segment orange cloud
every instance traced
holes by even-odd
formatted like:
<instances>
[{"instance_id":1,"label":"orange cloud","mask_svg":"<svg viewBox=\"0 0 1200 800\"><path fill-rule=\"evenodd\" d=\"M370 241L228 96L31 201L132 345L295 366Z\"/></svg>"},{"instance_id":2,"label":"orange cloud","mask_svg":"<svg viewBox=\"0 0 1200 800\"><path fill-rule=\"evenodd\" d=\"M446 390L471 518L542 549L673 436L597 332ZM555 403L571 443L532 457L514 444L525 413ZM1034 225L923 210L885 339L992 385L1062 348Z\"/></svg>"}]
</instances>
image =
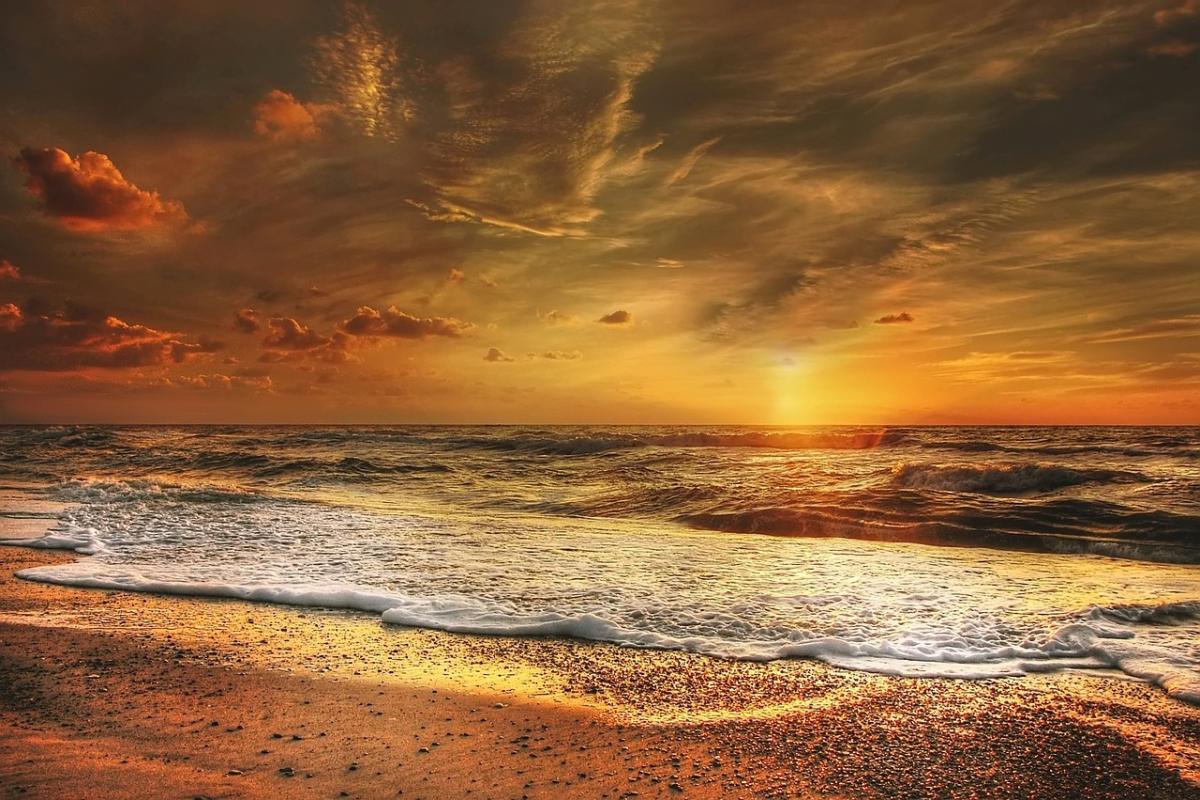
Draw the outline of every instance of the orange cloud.
<instances>
[{"instance_id":1,"label":"orange cloud","mask_svg":"<svg viewBox=\"0 0 1200 800\"><path fill-rule=\"evenodd\" d=\"M596 321L600 323L610 325L625 325L632 324L633 320L632 314L625 310L617 310L604 315Z\"/></svg>"},{"instance_id":2,"label":"orange cloud","mask_svg":"<svg viewBox=\"0 0 1200 800\"><path fill-rule=\"evenodd\" d=\"M177 376L168 380L167 384L175 387L202 390L223 390L244 389L262 391L271 391L273 387L271 377L264 375L258 376L228 375L218 374L204 374L193 376Z\"/></svg>"},{"instance_id":3,"label":"orange cloud","mask_svg":"<svg viewBox=\"0 0 1200 800\"><path fill-rule=\"evenodd\" d=\"M292 94L275 88L255 105L254 133L274 141L285 142L308 141L320 137L320 119L329 109L325 106L299 102Z\"/></svg>"},{"instance_id":4,"label":"orange cloud","mask_svg":"<svg viewBox=\"0 0 1200 800\"><path fill-rule=\"evenodd\" d=\"M20 270L10 262L6 260L0 260L0 279L20 280Z\"/></svg>"},{"instance_id":5,"label":"orange cloud","mask_svg":"<svg viewBox=\"0 0 1200 800\"><path fill-rule=\"evenodd\" d=\"M12 303L8 303L0 306L0 331L5 331L10 332L15 330L23 324L23 313L19 307Z\"/></svg>"},{"instance_id":6,"label":"orange cloud","mask_svg":"<svg viewBox=\"0 0 1200 800\"><path fill-rule=\"evenodd\" d=\"M1200 48L1200 44L1176 39L1148 47L1146 52L1153 56L1159 56L1181 58L1188 56Z\"/></svg>"},{"instance_id":7,"label":"orange cloud","mask_svg":"<svg viewBox=\"0 0 1200 800\"><path fill-rule=\"evenodd\" d=\"M875 324L887 324L910 323L914 321L914 317L907 312L900 312L902 313L885 315L875 320Z\"/></svg>"},{"instance_id":8,"label":"orange cloud","mask_svg":"<svg viewBox=\"0 0 1200 800\"><path fill-rule=\"evenodd\" d=\"M294 361L306 358L315 359L332 363L341 363L351 358L348 352L350 339L344 332L337 331L329 336L323 335L294 319L286 317L272 317L268 322L268 334L263 340L262 345L269 350L262 354L258 360L267 363L276 363L286 361Z\"/></svg>"},{"instance_id":9,"label":"orange cloud","mask_svg":"<svg viewBox=\"0 0 1200 800\"><path fill-rule=\"evenodd\" d=\"M472 328L472 324L453 318L436 317L430 318L419 318L408 314L392 306L382 313L369 306L361 306L355 316L341 323L340 327L345 333L355 336L388 337L419 339L435 336L458 337Z\"/></svg>"},{"instance_id":10,"label":"orange cloud","mask_svg":"<svg viewBox=\"0 0 1200 800\"><path fill-rule=\"evenodd\" d=\"M0 370L58 371L89 367L104 368L132 368L183 362L196 355L216 352L224 347L222 343L208 340L189 341L178 334L156 330L145 325L133 324L91 308L71 303L62 309L43 308L35 302L23 309L12 303L0 307Z\"/></svg>"},{"instance_id":11,"label":"orange cloud","mask_svg":"<svg viewBox=\"0 0 1200 800\"><path fill-rule=\"evenodd\" d=\"M274 349L298 351L309 350L330 344L331 338L319 334L307 326L292 318L282 317L273 317L268 321L269 333L263 341L263 346Z\"/></svg>"},{"instance_id":12,"label":"orange cloud","mask_svg":"<svg viewBox=\"0 0 1200 800\"><path fill-rule=\"evenodd\" d=\"M135 230L182 224L189 218L180 202L162 199L158 193L141 189L126 179L106 155L92 151L84 152L76 158L57 148L24 148L13 162L27 174L26 188L41 201L44 214L57 220L67 228L78 231L97 232L108 230Z\"/></svg>"},{"instance_id":13,"label":"orange cloud","mask_svg":"<svg viewBox=\"0 0 1200 800\"><path fill-rule=\"evenodd\" d=\"M1188 0L1177 7L1157 11L1153 16L1156 23L1161 26L1165 26L1170 24L1179 19L1194 16L1200 11L1200 4L1195 0Z\"/></svg>"}]
</instances>

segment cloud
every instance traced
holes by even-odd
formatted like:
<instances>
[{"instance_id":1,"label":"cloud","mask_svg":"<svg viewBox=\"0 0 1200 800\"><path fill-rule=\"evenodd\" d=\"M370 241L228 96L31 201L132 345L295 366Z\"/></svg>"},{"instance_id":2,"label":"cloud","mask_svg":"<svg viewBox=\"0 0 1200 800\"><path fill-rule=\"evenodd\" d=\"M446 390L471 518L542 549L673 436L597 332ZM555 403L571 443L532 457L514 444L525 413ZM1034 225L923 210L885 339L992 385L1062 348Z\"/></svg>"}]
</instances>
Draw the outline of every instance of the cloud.
<instances>
[{"instance_id":1,"label":"cloud","mask_svg":"<svg viewBox=\"0 0 1200 800\"><path fill-rule=\"evenodd\" d=\"M300 351L309 350L330 344L330 338L319 334L303 324L292 318L284 317L271 317L268 322L269 333L263 340L264 347L280 350Z\"/></svg>"},{"instance_id":2,"label":"cloud","mask_svg":"<svg viewBox=\"0 0 1200 800\"><path fill-rule=\"evenodd\" d=\"M321 136L320 119L331 110L328 106L317 104L306 104L299 101L290 93L274 88L255 105L254 129L256 134L278 142L294 142L315 140Z\"/></svg>"},{"instance_id":3,"label":"cloud","mask_svg":"<svg viewBox=\"0 0 1200 800\"><path fill-rule=\"evenodd\" d=\"M1153 45L1147 48L1146 52L1152 56L1160 56L1167 57L1182 58L1190 55L1200 48L1200 44L1179 39L1174 39L1169 41Z\"/></svg>"},{"instance_id":4,"label":"cloud","mask_svg":"<svg viewBox=\"0 0 1200 800\"><path fill-rule=\"evenodd\" d=\"M891 314L885 315L874 320L874 324L887 324L910 323L914 321L914 317L909 312L901 312L897 314Z\"/></svg>"},{"instance_id":5,"label":"cloud","mask_svg":"<svg viewBox=\"0 0 1200 800\"><path fill-rule=\"evenodd\" d=\"M156 366L184 362L197 355L216 352L223 348L223 343L205 339L193 340L181 335L131 323L89 307L71 303L60 309L49 308L37 301L31 301L23 308L11 303L0 306L0 370L61 371L83 368L126 368Z\"/></svg>"},{"instance_id":6,"label":"cloud","mask_svg":"<svg viewBox=\"0 0 1200 800\"><path fill-rule=\"evenodd\" d=\"M1069 351L1045 350L1040 351L988 352L972 352L954 359L938 362L932 365L933 370L956 381L981 382L1001 380L1042 381L1061 381L1074 365L1074 353ZM1073 378L1082 377L1073 374Z\"/></svg>"},{"instance_id":7,"label":"cloud","mask_svg":"<svg viewBox=\"0 0 1200 800\"><path fill-rule=\"evenodd\" d=\"M270 392L273 387L272 380L269 375L258 375L250 376L238 374L232 375L219 374L202 374L194 376L174 376L166 380L167 385L182 388L201 390L221 390L225 391L237 389Z\"/></svg>"},{"instance_id":8,"label":"cloud","mask_svg":"<svg viewBox=\"0 0 1200 800\"><path fill-rule=\"evenodd\" d=\"M437 336L446 337L458 337L473 328L473 324L449 317L418 318L391 306L382 313L369 306L361 306L355 316L341 323L339 327L344 332L353 336L374 337L391 337L411 339L420 339Z\"/></svg>"},{"instance_id":9,"label":"cloud","mask_svg":"<svg viewBox=\"0 0 1200 800\"><path fill-rule=\"evenodd\" d=\"M433 71L422 96L444 98L445 107L415 110L419 116L440 121L425 143L430 164L423 177L433 197L418 205L433 220L483 223L511 231L544 236L575 236L602 215L596 201L601 191L634 155L629 135L640 117L629 108L638 81L656 61L661 34L654 28L653 11L636 0L610 0L596 4L528 4L494 39L478 41L476 51L447 58Z\"/></svg>"},{"instance_id":10,"label":"cloud","mask_svg":"<svg viewBox=\"0 0 1200 800\"><path fill-rule=\"evenodd\" d=\"M578 360L581 356L581 352L577 351L547 351L540 353L533 353L527 354L531 358L539 358L547 360Z\"/></svg>"},{"instance_id":11,"label":"cloud","mask_svg":"<svg viewBox=\"0 0 1200 800\"><path fill-rule=\"evenodd\" d=\"M1109 330L1083 337L1083 341L1102 344L1157 339L1179 339L1200 336L1200 314L1188 314L1179 316L1147 321L1142 323Z\"/></svg>"},{"instance_id":12,"label":"cloud","mask_svg":"<svg viewBox=\"0 0 1200 800\"><path fill-rule=\"evenodd\" d=\"M187 360L192 355L216 353L224 349L226 345L223 341L209 339L201 336L198 342L188 342L174 341L170 342L170 357L176 363L181 363Z\"/></svg>"},{"instance_id":13,"label":"cloud","mask_svg":"<svg viewBox=\"0 0 1200 800\"><path fill-rule=\"evenodd\" d=\"M162 199L157 192L141 189L126 179L106 155L92 151L84 152L76 158L57 148L24 148L13 162L27 174L26 188L41 201L43 213L70 229L85 232L100 232L108 230L138 230L184 224L188 219L184 207L176 201Z\"/></svg>"},{"instance_id":14,"label":"cloud","mask_svg":"<svg viewBox=\"0 0 1200 800\"><path fill-rule=\"evenodd\" d=\"M23 312L19 307L12 303L8 303L0 306L0 331L13 331L24 324Z\"/></svg>"},{"instance_id":15,"label":"cloud","mask_svg":"<svg viewBox=\"0 0 1200 800\"><path fill-rule=\"evenodd\" d=\"M336 364L350 360L350 337L342 331L336 331L328 336L321 334L293 318L280 316L270 318L267 323L268 333L261 343L268 350L260 355L259 361L265 363L276 363L311 359Z\"/></svg>"},{"instance_id":16,"label":"cloud","mask_svg":"<svg viewBox=\"0 0 1200 800\"><path fill-rule=\"evenodd\" d=\"M235 313L233 324L236 329L243 333L250 334L257 333L261 328L261 322L255 310L250 308L243 308Z\"/></svg>"},{"instance_id":17,"label":"cloud","mask_svg":"<svg viewBox=\"0 0 1200 800\"><path fill-rule=\"evenodd\" d=\"M465 274L462 270L455 268L451 268L448 273L447 278L447 282L453 284L462 284L466 278Z\"/></svg>"},{"instance_id":18,"label":"cloud","mask_svg":"<svg viewBox=\"0 0 1200 800\"><path fill-rule=\"evenodd\" d=\"M7 260L0 260L0 280L8 279L9 280L20 280L20 269Z\"/></svg>"},{"instance_id":19,"label":"cloud","mask_svg":"<svg viewBox=\"0 0 1200 800\"><path fill-rule=\"evenodd\" d=\"M338 31L319 38L315 44L312 66L315 80L331 97L339 115L366 136L393 139L403 131L406 123L416 114L401 72L401 56L397 39L383 31L372 13L358 2L345 2L343 6L343 20Z\"/></svg>"},{"instance_id":20,"label":"cloud","mask_svg":"<svg viewBox=\"0 0 1200 800\"><path fill-rule=\"evenodd\" d=\"M556 310L552 310L546 313L538 315L541 320L549 325L565 325L574 323L578 318L574 315Z\"/></svg>"},{"instance_id":21,"label":"cloud","mask_svg":"<svg viewBox=\"0 0 1200 800\"><path fill-rule=\"evenodd\" d=\"M721 136L716 136L705 141L692 148L682 159L674 171L668 175L664 182L664 186L669 187L687 178L704 154L721 140Z\"/></svg>"},{"instance_id":22,"label":"cloud","mask_svg":"<svg viewBox=\"0 0 1200 800\"><path fill-rule=\"evenodd\" d=\"M483 360L494 363L499 362L511 362L516 360L497 348L491 347L484 356Z\"/></svg>"},{"instance_id":23,"label":"cloud","mask_svg":"<svg viewBox=\"0 0 1200 800\"><path fill-rule=\"evenodd\" d=\"M616 310L600 317L597 322L608 325L627 325L632 324L633 320L632 314L625 310Z\"/></svg>"},{"instance_id":24,"label":"cloud","mask_svg":"<svg viewBox=\"0 0 1200 800\"><path fill-rule=\"evenodd\" d=\"M1160 26L1167 26L1180 19L1197 15L1200 10L1200 4L1195 0L1189 0L1176 7L1159 10L1153 16L1155 22Z\"/></svg>"}]
</instances>

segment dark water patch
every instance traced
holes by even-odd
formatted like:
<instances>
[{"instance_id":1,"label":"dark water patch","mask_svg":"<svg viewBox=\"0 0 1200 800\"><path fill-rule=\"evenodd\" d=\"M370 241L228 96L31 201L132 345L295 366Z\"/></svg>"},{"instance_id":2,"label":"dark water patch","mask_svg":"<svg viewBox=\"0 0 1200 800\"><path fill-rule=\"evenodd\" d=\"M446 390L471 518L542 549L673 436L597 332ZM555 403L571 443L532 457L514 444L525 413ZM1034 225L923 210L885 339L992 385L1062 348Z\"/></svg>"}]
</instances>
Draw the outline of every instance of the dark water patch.
<instances>
[{"instance_id":1,"label":"dark water patch","mask_svg":"<svg viewBox=\"0 0 1200 800\"><path fill-rule=\"evenodd\" d=\"M1144 530L1127 529L1122 538L1083 534L1065 525L1056 531L1039 530L1007 520L1009 528L980 524L983 520L967 515L947 515L942 519L926 521L869 521L808 509L777 507L737 512L715 512L681 515L678 520L695 528L720 532L806 538L840 538L946 546L1019 550L1030 552L1087 554L1170 563L1200 564L1200 541L1193 537L1176 537L1172 539L1143 539Z\"/></svg>"}]
</instances>

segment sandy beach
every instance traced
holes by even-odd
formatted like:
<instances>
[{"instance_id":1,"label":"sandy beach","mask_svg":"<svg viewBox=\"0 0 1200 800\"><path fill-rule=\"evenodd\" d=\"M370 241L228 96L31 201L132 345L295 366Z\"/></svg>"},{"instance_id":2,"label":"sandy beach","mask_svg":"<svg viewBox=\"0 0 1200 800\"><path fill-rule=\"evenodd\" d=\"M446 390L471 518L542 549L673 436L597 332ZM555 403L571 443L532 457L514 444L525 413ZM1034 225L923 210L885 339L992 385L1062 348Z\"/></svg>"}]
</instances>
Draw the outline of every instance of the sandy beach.
<instances>
[{"instance_id":1,"label":"sandy beach","mask_svg":"<svg viewBox=\"0 0 1200 800\"><path fill-rule=\"evenodd\" d=\"M545 798L697 797L1200 798L1200 711L1143 684L1079 675L976 682L884 678L797 660L756 664L563 640L474 637L386 626L370 615L225 601L52 587L13 578L15 570L74 557L63 553L2 547L0 567L0 789L7 797L60 798L446 797Z\"/></svg>"}]
</instances>

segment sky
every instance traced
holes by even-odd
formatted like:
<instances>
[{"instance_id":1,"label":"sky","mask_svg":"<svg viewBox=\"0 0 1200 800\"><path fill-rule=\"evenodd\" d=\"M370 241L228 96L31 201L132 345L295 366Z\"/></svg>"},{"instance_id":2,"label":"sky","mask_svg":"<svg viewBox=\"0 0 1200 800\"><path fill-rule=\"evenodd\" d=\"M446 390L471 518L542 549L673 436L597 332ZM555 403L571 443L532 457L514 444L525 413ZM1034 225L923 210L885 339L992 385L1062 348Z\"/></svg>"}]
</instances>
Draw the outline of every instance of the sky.
<instances>
[{"instance_id":1,"label":"sky","mask_svg":"<svg viewBox=\"0 0 1200 800\"><path fill-rule=\"evenodd\" d=\"M1094 2L611 0L417 0L369 3L126 0L7 5L0 16L0 422L985 424L1200 423L1200 0Z\"/></svg>"}]
</instances>

